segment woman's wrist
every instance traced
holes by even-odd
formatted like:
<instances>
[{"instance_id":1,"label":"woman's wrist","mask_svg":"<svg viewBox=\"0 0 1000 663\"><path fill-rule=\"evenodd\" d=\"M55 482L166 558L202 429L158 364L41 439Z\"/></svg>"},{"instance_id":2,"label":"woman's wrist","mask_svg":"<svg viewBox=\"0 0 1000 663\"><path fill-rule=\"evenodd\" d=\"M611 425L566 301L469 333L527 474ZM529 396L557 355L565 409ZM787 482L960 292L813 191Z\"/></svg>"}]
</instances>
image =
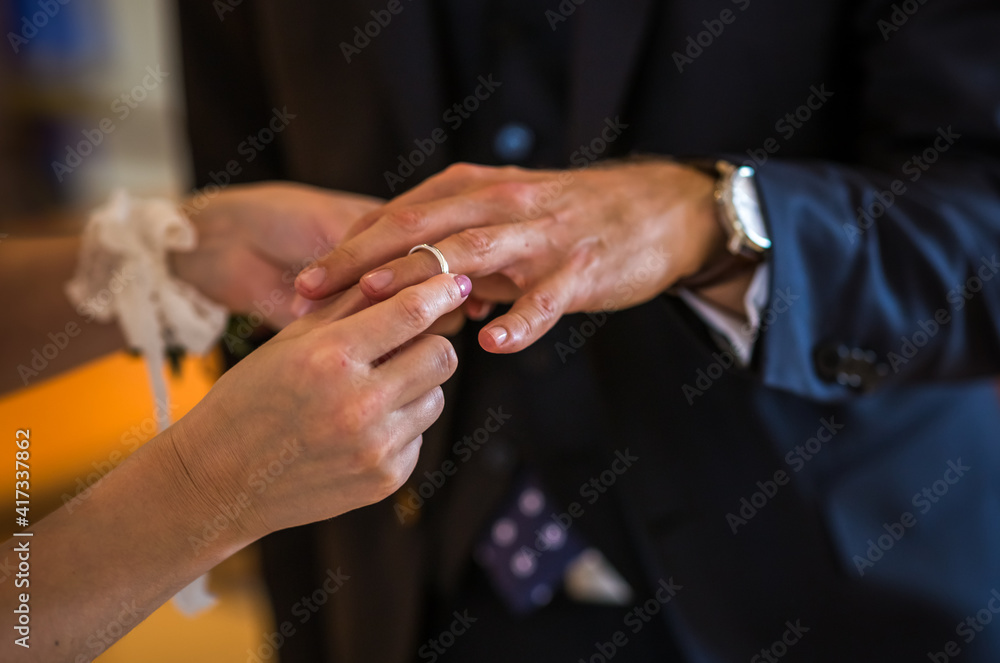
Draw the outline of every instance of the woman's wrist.
<instances>
[{"instance_id":1,"label":"woman's wrist","mask_svg":"<svg viewBox=\"0 0 1000 663\"><path fill-rule=\"evenodd\" d=\"M198 555L208 553L223 559L269 533L262 518L258 514L259 505L254 502L252 493L244 485L241 489L238 477L245 473L239 468L238 455L223 452L222 440L199 422L189 419L201 406L163 432L157 441L156 460L165 476L172 477L176 493L174 501L179 511L189 515L186 519L191 525L183 534Z\"/></svg>"}]
</instances>

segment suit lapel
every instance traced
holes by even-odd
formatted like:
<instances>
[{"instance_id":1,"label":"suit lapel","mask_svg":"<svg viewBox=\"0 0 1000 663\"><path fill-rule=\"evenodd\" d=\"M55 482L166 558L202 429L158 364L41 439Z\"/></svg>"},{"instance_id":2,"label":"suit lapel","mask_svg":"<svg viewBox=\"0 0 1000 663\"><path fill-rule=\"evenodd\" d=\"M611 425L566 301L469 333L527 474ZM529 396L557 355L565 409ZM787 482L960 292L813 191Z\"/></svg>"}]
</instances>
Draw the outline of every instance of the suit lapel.
<instances>
[{"instance_id":1,"label":"suit lapel","mask_svg":"<svg viewBox=\"0 0 1000 663\"><path fill-rule=\"evenodd\" d=\"M569 148L588 143L601 132L605 118L612 118L622 110L632 79L636 62L645 44L646 30L650 16L655 4L653 0L593 0L579 6L575 15L569 18L574 30L573 48L570 78L570 107ZM625 47L610 49L605 46L609 44L623 44Z\"/></svg>"}]
</instances>

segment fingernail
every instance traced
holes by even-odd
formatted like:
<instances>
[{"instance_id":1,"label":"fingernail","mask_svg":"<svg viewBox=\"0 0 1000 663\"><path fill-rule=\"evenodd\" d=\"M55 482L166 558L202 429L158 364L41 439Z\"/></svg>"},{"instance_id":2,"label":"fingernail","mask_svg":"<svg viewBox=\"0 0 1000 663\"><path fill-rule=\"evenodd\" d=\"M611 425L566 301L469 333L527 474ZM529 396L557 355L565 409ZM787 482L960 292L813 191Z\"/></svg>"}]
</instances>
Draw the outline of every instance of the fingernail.
<instances>
[{"instance_id":1,"label":"fingernail","mask_svg":"<svg viewBox=\"0 0 1000 663\"><path fill-rule=\"evenodd\" d=\"M502 346L508 337L508 333L507 330L499 326L491 327L486 330L494 342L497 347Z\"/></svg>"},{"instance_id":2,"label":"fingernail","mask_svg":"<svg viewBox=\"0 0 1000 663\"><path fill-rule=\"evenodd\" d=\"M394 278L394 272L390 269L381 269L364 276L364 280L373 291L381 291L391 284Z\"/></svg>"},{"instance_id":3,"label":"fingernail","mask_svg":"<svg viewBox=\"0 0 1000 663\"><path fill-rule=\"evenodd\" d=\"M311 301L304 298L300 295L296 294L291 305L291 312L296 318L300 318L309 312Z\"/></svg>"},{"instance_id":4,"label":"fingernail","mask_svg":"<svg viewBox=\"0 0 1000 663\"><path fill-rule=\"evenodd\" d=\"M458 274L460 275L454 275L454 279L459 288L463 298L468 297L472 290L472 283L468 276Z\"/></svg>"},{"instance_id":5,"label":"fingernail","mask_svg":"<svg viewBox=\"0 0 1000 663\"><path fill-rule=\"evenodd\" d=\"M484 320L487 314L488 305L484 302L478 301L467 304L467 314L469 318L475 321L480 321Z\"/></svg>"},{"instance_id":6,"label":"fingernail","mask_svg":"<svg viewBox=\"0 0 1000 663\"><path fill-rule=\"evenodd\" d=\"M296 284L303 287L307 290L312 291L318 288L324 283L327 272L326 268L321 266L316 266L307 269L299 274L296 280Z\"/></svg>"}]
</instances>

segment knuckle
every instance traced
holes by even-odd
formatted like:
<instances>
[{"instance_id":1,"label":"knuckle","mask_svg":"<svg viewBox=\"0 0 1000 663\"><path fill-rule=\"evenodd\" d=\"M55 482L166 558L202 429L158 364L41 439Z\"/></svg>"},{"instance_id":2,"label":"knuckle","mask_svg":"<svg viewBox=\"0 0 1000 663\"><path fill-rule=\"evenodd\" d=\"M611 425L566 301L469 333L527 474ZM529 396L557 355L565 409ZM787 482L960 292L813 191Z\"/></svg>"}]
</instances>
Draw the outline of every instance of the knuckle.
<instances>
[{"instance_id":1,"label":"knuckle","mask_svg":"<svg viewBox=\"0 0 1000 663\"><path fill-rule=\"evenodd\" d=\"M309 351L297 353L294 360L294 368L298 374L303 375L310 380L323 379L344 364L347 359L338 345L315 345L309 347Z\"/></svg>"},{"instance_id":2,"label":"knuckle","mask_svg":"<svg viewBox=\"0 0 1000 663\"><path fill-rule=\"evenodd\" d=\"M466 162L459 162L449 166L443 174L449 177L459 179L477 179L484 170L482 166Z\"/></svg>"},{"instance_id":3,"label":"knuckle","mask_svg":"<svg viewBox=\"0 0 1000 663\"><path fill-rule=\"evenodd\" d=\"M358 472L364 474L374 473L377 479L381 478L385 471L387 452L385 446L381 443L377 441L372 441L357 448L354 453L353 460Z\"/></svg>"},{"instance_id":4,"label":"knuckle","mask_svg":"<svg viewBox=\"0 0 1000 663\"><path fill-rule=\"evenodd\" d=\"M400 230L405 233L410 234L418 232L426 228L429 218L426 214L411 207L397 210L390 212L386 217L386 221Z\"/></svg>"},{"instance_id":5,"label":"knuckle","mask_svg":"<svg viewBox=\"0 0 1000 663\"><path fill-rule=\"evenodd\" d=\"M436 420L443 413L445 405L445 395L442 387L437 386L429 392L429 399L430 411L434 420ZM457 358L454 365L457 367ZM453 348L451 353L454 353Z\"/></svg>"},{"instance_id":6,"label":"knuckle","mask_svg":"<svg viewBox=\"0 0 1000 663\"><path fill-rule=\"evenodd\" d=\"M369 431L377 421L382 402L382 396L377 389L371 387L360 390L357 397L348 400L347 404L336 412L334 422L336 427L348 436L360 436Z\"/></svg>"},{"instance_id":7,"label":"knuckle","mask_svg":"<svg viewBox=\"0 0 1000 663\"><path fill-rule=\"evenodd\" d=\"M476 259L477 263L482 261L492 255L497 249L497 243L492 233L487 228L477 227L463 230L456 237L462 248L470 257Z\"/></svg>"},{"instance_id":8,"label":"knuckle","mask_svg":"<svg viewBox=\"0 0 1000 663\"><path fill-rule=\"evenodd\" d=\"M379 477L379 492L386 496L391 495L404 485L408 477L408 473L396 463L386 467L383 467Z\"/></svg>"},{"instance_id":9,"label":"knuckle","mask_svg":"<svg viewBox=\"0 0 1000 663\"><path fill-rule=\"evenodd\" d=\"M422 329L429 327L436 317L434 308L431 303L423 296L417 293L410 291L405 291L399 295L399 305L402 311L403 319L411 328Z\"/></svg>"},{"instance_id":10,"label":"knuckle","mask_svg":"<svg viewBox=\"0 0 1000 663\"><path fill-rule=\"evenodd\" d=\"M435 375L443 375L448 376L452 375L457 368L458 362L457 354L452 344L446 338L439 336L430 336L431 342L434 345L432 359Z\"/></svg>"},{"instance_id":11,"label":"knuckle","mask_svg":"<svg viewBox=\"0 0 1000 663\"><path fill-rule=\"evenodd\" d=\"M559 307L556 299L551 292L543 290L537 290L526 295L527 303L537 315L540 322L548 321L554 319L559 313Z\"/></svg>"},{"instance_id":12,"label":"knuckle","mask_svg":"<svg viewBox=\"0 0 1000 663\"><path fill-rule=\"evenodd\" d=\"M353 267L361 264L361 255L355 245L351 242L345 242L331 252L321 260L328 263L332 260L341 261Z\"/></svg>"},{"instance_id":13,"label":"knuckle","mask_svg":"<svg viewBox=\"0 0 1000 663\"><path fill-rule=\"evenodd\" d=\"M523 207L530 203L534 196L535 187L532 182L510 179L506 179L494 183L485 188L484 195L492 201L507 204L512 204L517 207Z\"/></svg>"}]
</instances>

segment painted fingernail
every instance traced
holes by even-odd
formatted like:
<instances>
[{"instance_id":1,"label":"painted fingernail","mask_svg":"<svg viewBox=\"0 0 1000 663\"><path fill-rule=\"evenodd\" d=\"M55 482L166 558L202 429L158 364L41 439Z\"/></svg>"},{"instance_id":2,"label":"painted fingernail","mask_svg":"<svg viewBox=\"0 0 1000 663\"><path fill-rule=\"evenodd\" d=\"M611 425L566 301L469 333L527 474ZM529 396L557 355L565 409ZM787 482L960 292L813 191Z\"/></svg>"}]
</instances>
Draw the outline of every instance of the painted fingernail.
<instances>
[{"instance_id":1,"label":"painted fingernail","mask_svg":"<svg viewBox=\"0 0 1000 663\"><path fill-rule=\"evenodd\" d=\"M296 280L296 284L310 291L314 290L320 287L325 280L327 272L326 268L321 266L316 266L307 269L299 274Z\"/></svg>"},{"instance_id":2,"label":"painted fingernail","mask_svg":"<svg viewBox=\"0 0 1000 663\"><path fill-rule=\"evenodd\" d=\"M493 340L495 345L498 347L502 346L508 338L508 334L507 330L499 326L487 328L486 331Z\"/></svg>"},{"instance_id":3,"label":"painted fingernail","mask_svg":"<svg viewBox=\"0 0 1000 663\"><path fill-rule=\"evenodd\" d=\"M472 283L468 276L458 274L460 275L454 275L454 279L459 288L463 298L467 297L471 294L472 288Z\"/></svg>"}]
</instances>

